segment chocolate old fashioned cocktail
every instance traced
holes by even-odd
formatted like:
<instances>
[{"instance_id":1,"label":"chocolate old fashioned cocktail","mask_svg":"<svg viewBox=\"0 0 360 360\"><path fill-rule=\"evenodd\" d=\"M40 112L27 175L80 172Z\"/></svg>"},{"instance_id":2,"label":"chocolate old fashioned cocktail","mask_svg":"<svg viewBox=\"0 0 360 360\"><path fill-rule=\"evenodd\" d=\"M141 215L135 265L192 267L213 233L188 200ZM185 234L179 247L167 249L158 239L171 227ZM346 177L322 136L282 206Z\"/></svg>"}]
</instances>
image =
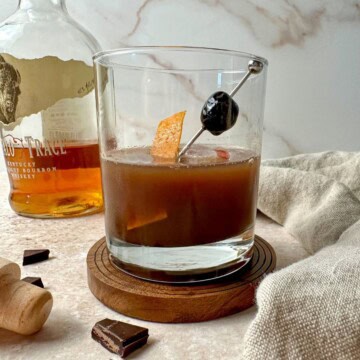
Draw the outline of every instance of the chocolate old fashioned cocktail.
<instances>
[{"instance_id":1,"label":"chocolate old fashioned cocktail","mask_svg":"<svg viewBox=\"0 0 360 360\"><path fill-rule=\"evenodd\" d=\"M246 264L251 257L253 245L260 157L265 71L251 73L247 64L254 59L266 67L265 60L238 53L217 50L177 48L138 48L100 54L95 57L103 190L105 207L105 223L107 242L112 261L121 269L136 276L155 281L176 282L189 282L215 278L237 270ZM215 65L203 57L210 54L218 61ZM230 92L242 81L240 92ZM256 94L258 101L250 101ZM186 64L181 68L181 57ZM244 97L244 103L236 100ZM203 68L209 69L203 74Z\"/></svg>"},{"instance_id":2,"label":"chocolate old fashioned cocktail","mask_svg":"<svg viewBox=\"0 0 360 360\"><path fill-rule=\"evenodd\" d=\"M155 162L150 155L149 148L136 148L124 150L117 150L102 159L102 170L104 182L104 192L107 210L106 223L107 232L110 239L115 242L120 240L128 243L153 247L181 247L212 243L238 236L253 228L255 214L259 164L259 159L252 151L233 148L217 150L211 147L199 146L194 145L181 162L173 164L164 164ZM204 154L208 157L201 156L197 159L197 154Z\"/></svg>"}]
</instances>

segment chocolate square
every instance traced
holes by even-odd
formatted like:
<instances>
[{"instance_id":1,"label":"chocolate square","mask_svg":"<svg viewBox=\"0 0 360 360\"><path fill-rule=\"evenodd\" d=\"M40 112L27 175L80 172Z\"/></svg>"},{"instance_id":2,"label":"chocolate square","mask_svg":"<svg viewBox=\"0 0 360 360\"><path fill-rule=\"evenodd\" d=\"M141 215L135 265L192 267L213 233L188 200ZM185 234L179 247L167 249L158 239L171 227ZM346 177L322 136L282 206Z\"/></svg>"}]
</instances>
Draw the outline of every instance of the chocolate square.
<instances>
[{"instance_id":1,"label":"chocolate square","mask_svg":"<svg viewBox=\"0 0 360 360\"><path fill-rule=\"evenodd\" d=\"M44 286L40 277L26 277L21 280L24 281L39 287L44 288Z\"/></svg>"},{"instance_id":2,"label":"chocolate square","mask_svg":"<svg viewBox=\"0 0 360 360\"><path fill-rule=\"evenodd\" d=\"M23 265L27 265L43 261L48 259L50 251L47 249L37 249L35 250L24 250L23 261Z\"/></svg>"},{"instance_id":3,"label":"chocolate square","mask_svg":"<svg viewBox=\"0 0 360 360\"><path fill-rule=\"evenodd\" d=\"M148 329L130 324L109 319L105 319L96 323L92 330L92 338L98 342L108 350L119 355L124 358L132 352L146 344L148 337Z\"/></svg>"}]
</instances>

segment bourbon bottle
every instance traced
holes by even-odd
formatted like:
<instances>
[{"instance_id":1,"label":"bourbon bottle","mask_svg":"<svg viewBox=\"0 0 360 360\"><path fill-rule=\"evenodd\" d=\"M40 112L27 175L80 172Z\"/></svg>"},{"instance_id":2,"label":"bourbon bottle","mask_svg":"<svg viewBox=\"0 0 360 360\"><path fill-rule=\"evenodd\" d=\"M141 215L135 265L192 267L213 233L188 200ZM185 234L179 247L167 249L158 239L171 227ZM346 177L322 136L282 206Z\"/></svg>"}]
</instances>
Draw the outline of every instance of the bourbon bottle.
<instances>
[{"instance_id":1,"label":"bourbon bottle","mask_svg":"<svg viewBox=\"0 0 360 360\"><path fill-rule=\"evenodd\" d=\"M92 55L101 49L96 40L70 17L66 9L65 0L21 0L16 12L0 25L0 132L4 156L10 183L9 201L13 210L20 215L43 218L52 217L70 217L94 213L102 210L102 198L94 87L94 78L92 66Z\"/></svg>"}]
</instances>

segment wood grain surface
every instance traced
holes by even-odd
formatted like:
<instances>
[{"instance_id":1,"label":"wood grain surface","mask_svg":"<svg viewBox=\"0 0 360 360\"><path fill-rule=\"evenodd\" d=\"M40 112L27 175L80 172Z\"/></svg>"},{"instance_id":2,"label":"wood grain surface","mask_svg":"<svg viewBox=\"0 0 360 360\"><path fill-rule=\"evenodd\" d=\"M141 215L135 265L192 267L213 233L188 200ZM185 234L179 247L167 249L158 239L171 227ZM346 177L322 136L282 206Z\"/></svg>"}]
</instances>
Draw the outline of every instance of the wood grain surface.
<instances>
[{"instance_id":1,"label":"wood grain surface","mask_svg":"<svg viewBox=\"0 0 360 360\"><path fill-rule=\"evenodd\" d=\"M18 265L6 259L0 257L0 327L23 335L30 335L39 331L48 318L52 308L53 300L51 293L46 290L26 282L20 280L20 269Z\"/></svg>"},{"instance_id":2,"label":"wood grain surface","mask_svg":"<svg viewBox=\"0 0 360 360\"><path fill-rule=\"evenodd\" d=\"M254 304L255 289L265 274L274 270L276 263L276 255L271 245L256 235L253 255L248 265L242 269L230 275L214 280L191 284L171 284L151 282L134 277L116 268L110 260L104 237L95 243L89 251L87 258L88 274L88 285L94 296L111 309L128 316L150 321L168 323L182 323L206 321L229 315L246 309Z\"/></svg>"}]
</instances>

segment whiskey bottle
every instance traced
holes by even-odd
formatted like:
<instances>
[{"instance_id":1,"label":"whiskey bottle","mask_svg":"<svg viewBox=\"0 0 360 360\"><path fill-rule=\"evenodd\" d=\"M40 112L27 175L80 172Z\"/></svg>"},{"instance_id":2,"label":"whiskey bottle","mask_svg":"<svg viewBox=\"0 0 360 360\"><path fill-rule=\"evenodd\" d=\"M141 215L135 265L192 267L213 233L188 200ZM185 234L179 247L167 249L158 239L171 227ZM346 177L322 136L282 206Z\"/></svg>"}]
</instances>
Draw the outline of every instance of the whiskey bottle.
<instances>
[{"instance_id":1,"label":"whiskey bottle","mask_svg":"<svg viewBox=\"0 0 360 360\"><path fill-rule=\"evenodd\" d=\"M21 0L16 12L0 25L0 133L10 185L9 201L13 210L20 215L43 218L52 217L70 217L94 213L102 210L102 200L98 144L97 139L96 116L92 55L100 49L96 40L69 16L65 4L65 0Z\"/></svg>"}]
</instances>

